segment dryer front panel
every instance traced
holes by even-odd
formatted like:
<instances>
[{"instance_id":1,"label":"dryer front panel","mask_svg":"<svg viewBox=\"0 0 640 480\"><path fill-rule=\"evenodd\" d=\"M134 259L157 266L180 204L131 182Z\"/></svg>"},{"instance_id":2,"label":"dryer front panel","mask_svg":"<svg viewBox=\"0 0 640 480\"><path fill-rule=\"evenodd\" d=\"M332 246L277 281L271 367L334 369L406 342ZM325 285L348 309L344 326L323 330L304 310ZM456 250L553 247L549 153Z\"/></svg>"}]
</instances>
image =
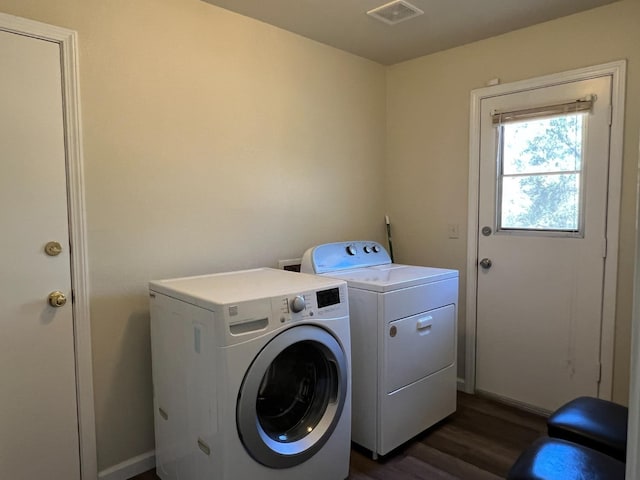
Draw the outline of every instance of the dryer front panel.
<instances>
[{"instance_id":1,"label":"dryer front panel","mask_svg":"<svg viewBox=\"0 0 640 480\"><path fill-rule=\"evenodd\" d=\"M236 409L236 420L240 438L247 452L258 462L272 468L289 468L304 462L314 455L330 437L342 413L346 398L348 374L348 359L338 341L323 328L307 324L291 328L278 335L261 350L247 371L241 387Z\"/></svg>"},{"instance_id":2,"label":"dryer front panel","mask_svg":"<svg viewBox=\"0 0 640 480\"><path fill-rule=\"evenodd\" d=\"M448 305L443 307L399 320L390 322L386 325L385 340L385 393L391 393L447 367L453 364L455 360L456 323L455 318L455 305Z\"/></svg>"}]
</instances>

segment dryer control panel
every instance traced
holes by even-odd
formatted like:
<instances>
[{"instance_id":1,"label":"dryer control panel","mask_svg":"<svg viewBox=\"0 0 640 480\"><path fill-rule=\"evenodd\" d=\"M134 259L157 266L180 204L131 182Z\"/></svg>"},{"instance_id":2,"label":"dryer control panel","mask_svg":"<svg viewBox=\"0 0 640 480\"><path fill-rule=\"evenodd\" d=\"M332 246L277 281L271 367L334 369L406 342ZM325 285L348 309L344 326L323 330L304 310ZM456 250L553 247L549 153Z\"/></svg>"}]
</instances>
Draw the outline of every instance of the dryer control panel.
<instances>
[{"instance_id":1,"label":"dryer control panel","mask_svg":"<svg viewBox=\"0 0 640 480\"><path fill-rule=\"evenodd\" d=\"M392 264L391 259L387 251L380 243L373 241L349 241L324 244L309 249L304 253L301 265L301 272L320 274L349 269L375 266L379 265Z\"/></svg>"}]
</instances>

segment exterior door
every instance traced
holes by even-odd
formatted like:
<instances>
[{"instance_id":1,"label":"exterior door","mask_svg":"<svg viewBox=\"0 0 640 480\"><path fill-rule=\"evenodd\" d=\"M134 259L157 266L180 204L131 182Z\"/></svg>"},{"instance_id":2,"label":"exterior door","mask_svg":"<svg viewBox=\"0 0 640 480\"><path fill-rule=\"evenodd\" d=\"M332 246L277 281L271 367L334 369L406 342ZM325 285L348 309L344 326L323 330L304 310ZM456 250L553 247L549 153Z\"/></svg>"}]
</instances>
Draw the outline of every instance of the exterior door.
<instances>
[{"instance_id":1,"label":"exterior door","mask_svg":"<svg viewBox=\"0 0 640 480\"><path fill-rule=\"evenodd\" d=\"M553 410L564 402L581 395L598 395L603 294L604 262L606 255L606 225L611 93L611 76L601 77L486 98L481 101L479 208L476 355L476 389L521 404L544 410Z\"/></svg>"},{"instance_id":2,"label":"exterior door","mask_svg":"<svg viewBox=\"0 0 640 480\"><path fill-rule=\"evenodd\" d=\"M3 293L3 307L0 314L2 333L0 337L0 425L2 429L0 444L0 478L23 480L46 478L72 480L80 478L79 444L74 347L73 315L71 301L71 281L61 64L60 44L0 30L0 144L2 148L2 174L0 178L0 223L2 227L2 248L0 252L0 287ZM47 254L44 247L50 242L57 242L60 246L52 245ZM60 292L52 296L51 305L48 298L52 292Z\"/></svg>"}]
</instances>

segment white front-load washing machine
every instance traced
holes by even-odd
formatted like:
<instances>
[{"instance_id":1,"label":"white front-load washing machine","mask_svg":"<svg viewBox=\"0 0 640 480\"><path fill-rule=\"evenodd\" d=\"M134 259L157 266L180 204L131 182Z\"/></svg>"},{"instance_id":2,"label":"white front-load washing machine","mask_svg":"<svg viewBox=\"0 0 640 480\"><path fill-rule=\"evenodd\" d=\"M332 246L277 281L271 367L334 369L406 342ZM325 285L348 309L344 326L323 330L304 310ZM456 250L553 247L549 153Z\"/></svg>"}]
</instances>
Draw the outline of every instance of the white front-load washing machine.
<instances>
[{"instance_id":1,"label":"white front-load washing machine","mask_svg":"<svg viewBox=\"0 0 640 480\"><path fill-rule=\"evenodd\" d=\"M350 340L347 285L340 280L271 269L256 269L243 271L150 282L151 329L157 474L164 480L340 480L348 477L350 450L351 396Z\"/></svg>"},{"instance_id":2,"label":"white front-load washing machine","mask_svg":"<svg viewBox=\"0 0 640 480\"><path fill-rule=\"evenodd\" d=\"M352 440L371 451L374 459L387 453L456 411L457 376L456 371L456 343L458 288L458 274L457 270L394 264L383 246L372 240L323 244L307 250L303 256L301 271L348 281L352 344L353 402Z\"/></svg>"}]
</instances>

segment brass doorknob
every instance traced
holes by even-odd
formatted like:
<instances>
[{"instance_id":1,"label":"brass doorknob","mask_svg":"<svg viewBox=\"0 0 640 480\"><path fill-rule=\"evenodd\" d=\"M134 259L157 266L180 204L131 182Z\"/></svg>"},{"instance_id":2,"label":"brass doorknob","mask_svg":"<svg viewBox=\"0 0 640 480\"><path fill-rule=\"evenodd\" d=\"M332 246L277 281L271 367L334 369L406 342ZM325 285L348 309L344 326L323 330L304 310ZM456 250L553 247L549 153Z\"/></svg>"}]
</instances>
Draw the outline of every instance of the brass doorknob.
<instances>
[{"instance_id":1,"label":"brass doorknob","mask_svg":"<svg viewBox=\"0 0 640 480\"><path fill-rule=\"evenodd\" d=\"M49 303L52 307L56 307L56 308L64 306L66 304L67 300L66 296L62 292L58 291L54 291L49 294L48 299Z\"/></svg>"}]
</instances>

